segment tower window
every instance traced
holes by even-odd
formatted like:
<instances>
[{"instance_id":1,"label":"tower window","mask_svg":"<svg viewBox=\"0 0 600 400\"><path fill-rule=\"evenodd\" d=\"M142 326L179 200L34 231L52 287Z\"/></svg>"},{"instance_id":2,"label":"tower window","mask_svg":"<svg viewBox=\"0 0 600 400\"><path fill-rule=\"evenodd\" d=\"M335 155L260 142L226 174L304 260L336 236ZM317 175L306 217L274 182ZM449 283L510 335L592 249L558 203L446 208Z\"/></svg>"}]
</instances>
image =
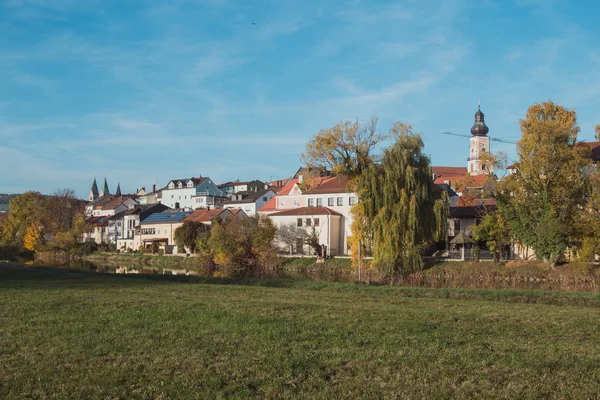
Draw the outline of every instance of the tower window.
<instances>
[{"instance_id":1,"label":"tower window","mask_svg":"<svg viewBox=\"0 0 600 400\"><path fill-rule=\"evenodd\" d=\"M487 151L486 150L485 147L482 147L481 150L483 152Z\"/></svg>"}]
</instances>

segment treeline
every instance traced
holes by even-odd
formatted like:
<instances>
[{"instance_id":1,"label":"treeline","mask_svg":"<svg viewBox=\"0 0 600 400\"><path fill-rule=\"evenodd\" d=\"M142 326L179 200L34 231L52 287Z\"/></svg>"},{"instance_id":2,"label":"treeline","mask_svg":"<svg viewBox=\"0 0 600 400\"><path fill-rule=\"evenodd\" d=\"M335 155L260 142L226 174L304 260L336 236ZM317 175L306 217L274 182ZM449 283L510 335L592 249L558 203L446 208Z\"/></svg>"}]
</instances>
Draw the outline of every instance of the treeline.
<instances>
[{"instance_id":1,"label":"treeline","mask_svg":"<svg viewBox=\"0 0 600 400\"><path fill-rule=\"evenodd\" d=\"M17 194L0 194L0 205L4 204L8 205L10 200L15 197L19 195Z\"/></svg>"},{"instance_id":2,"label":"treeline","mask_svg":"<svg viewBox=\"0 0 600 400\"><path fill-rule=\"evenodd\" d=\"M18 250L23 248L35 252L53 249L67 250L77 245L79 237L85 230L84 202L76 198L73 189L61 189L50 195L43 195L38 192L30 191L14 197L9 201L10 212L0 223L0 246Z\"/></svg>"}]
</instances>

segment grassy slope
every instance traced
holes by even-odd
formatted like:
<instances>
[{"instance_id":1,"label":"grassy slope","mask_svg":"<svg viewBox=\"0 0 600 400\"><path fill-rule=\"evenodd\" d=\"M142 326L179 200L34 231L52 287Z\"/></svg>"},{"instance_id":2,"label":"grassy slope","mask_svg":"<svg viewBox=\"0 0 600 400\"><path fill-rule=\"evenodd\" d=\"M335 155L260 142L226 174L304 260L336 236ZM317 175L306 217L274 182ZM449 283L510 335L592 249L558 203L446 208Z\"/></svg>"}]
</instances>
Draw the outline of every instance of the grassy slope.
<instances>
[{"instance_id":1,"label":"grassy slope","mask_svg":"<svg viewBox=\"0 0 600 400\"><path fill-rule=\"evenodd\" d=\"M237 397L378 397L414 397L594 398L600 390L600 337L597 333L600 317L598 307L547 305L443 298L453 296L511 299L517 293L493 291L450 291L293 282L221 281L238 284L217 284L216 279L193 285L176 279L128 277L30 270L24 271L0 266L0 398L44 397L53 398L155 398L164 394L172 398L212 398L218 395ZM530 298L547 297L566 302L585 300L598 306L598 295L529 293Z\"/></svg>"}]
</instances>

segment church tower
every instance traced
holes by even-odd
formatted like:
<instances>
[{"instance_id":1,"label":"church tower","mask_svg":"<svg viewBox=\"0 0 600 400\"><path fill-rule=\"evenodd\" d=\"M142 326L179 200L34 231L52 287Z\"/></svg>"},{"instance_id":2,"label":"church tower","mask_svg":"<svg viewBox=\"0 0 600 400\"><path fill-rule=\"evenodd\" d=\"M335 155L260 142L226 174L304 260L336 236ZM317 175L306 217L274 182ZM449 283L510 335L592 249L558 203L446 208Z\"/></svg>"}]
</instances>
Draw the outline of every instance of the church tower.
<instances>
[{"instance_id":1,"label":"church tower","mask_svg":"<svg viewBox=\"0 0 600 400\"><path fill-rule=\"evenodd\" d=\"M104 185L102 191L101 190L100 195L101 197L104 196L110 195L110 193L107 182L106 177L105 177L104 181Z\"/></svg>"},{"instance_id":2,"label":"church tower","mask_svg":"<svg viewBox=\"0 0 600 400\"><path fill-rule=\"evenodd\" d=\"M99 196L99 194L96 179L94 178L93 182L89 195L89 200L90 202L96 200Z\"/></svg>"},{"instance_id":3,"label":"church tower","mask_svg":"<svg viewBox=\"0 0 600 400\"><path fill-rule=\"evenodd\" d=\"M470 139L470 154L468 160L468 171L469 175L480 175L490 173L485 169L485 165L481 160L482 155L490 151L490 139L487 135L490 129L486 125L484 119L484 115L479 106L475 116L475 122L471 130L472 137Z\"/></svg>"}]
</instances>

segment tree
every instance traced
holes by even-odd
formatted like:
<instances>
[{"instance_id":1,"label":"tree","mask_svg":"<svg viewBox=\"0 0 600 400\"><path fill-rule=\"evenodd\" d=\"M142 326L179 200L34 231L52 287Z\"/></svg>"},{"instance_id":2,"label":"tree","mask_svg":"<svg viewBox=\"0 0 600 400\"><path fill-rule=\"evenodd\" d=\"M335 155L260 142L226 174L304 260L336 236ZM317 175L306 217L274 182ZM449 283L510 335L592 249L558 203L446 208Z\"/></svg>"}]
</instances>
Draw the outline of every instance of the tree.
<instances>
[{"instance_id":1,"label":"tree","mask_svg":"<svg viewBox=\"0 0 600 400\"><path fill-rule=\"evenodd\" d=\"M200 222L194 221L185 221L182 226L176 229L174 233L174 239L180 249L188 248L191 253L195 253L196 252L198 236L210 230L210 226L208 226Z\"/></svg>"},{"instance_id":2,"label":"tree","mask_svg":"<svg viewBox=\"0 0 600 400\"><path fill-rule=\"evenodd\" d=\"M506 177L498 189L498 200L501 211L509 222L512 231L518 240L534 249L538 258L555 266L570 244L570 236L574 231L577 215L584 207L586 196L587 180L584 172L591 161L583 152L585 147L577 145L578 126L575 112L549 101L539 104L535 104L530 107L521 123L522 138L517 144L518 160L516 173Z\"/></svg>"},{"instance_id":3,"label":"tree","mask_svg":"<svg viewBox=\"0 0 600 400\"><path fill-rule=\"evenodd\" d=\"M52 248L62 250L68 252L77 245L77 239L76 235L72 232L57 232L52 239L48 245Z\"/></svg>"},{"instance_id":4,"label":"tree","mask_svg":"<svg viewBox=\"0 0 600 400\"><path fill-rule=\"evenodd\" d=\"M499 213L485 215L479 225L473 226L471 227L473 238L477 241L485 241L496 262L501 258L502 249L511 242L510 226L504 217Z\"/></svg>"},{"instance_id":5,"label":"tree","mask_svg":"<svg viewBox=\"0 0 600 400\"><path fill-rule=\"evenodd\" d=\"M421 152L424 145L420 135L413 133L411 129L406 129L407 125L395 123L389 133L397 138L396 142L386 149L380 165L372 165L366 169L360 177L358 191L362 206L360 221L367 226L362 229L365 236L360 240L366 242L373 240L373 266L393 276L399 273L405 274L422 268L423 264L421 256L424 249L432 240L440 240L445 233L448 210L447 194L434 185L429 158Z\"/></svg>"},{"instance_id":6,"label":"tree","mask_svg":"<svg viewBox=\"0 0 600 400\"><path fill-rule=\"evenodd\" d=\"M277 229L276 238L288 247L290 256L293 254L293 249L297 244L298 240L301 240L304 244L307 234L305 229L298 227L296 223L291 223L282 225Z\"/></svg>"},{"instance_id":7,"label":"tree","mask_svg":"<svg viewBox=\"0 0 600 400\"><path fill-rule=\"evenodd\" d=\"M2 238L0 236L0 244L4 245L8 245L12 244L22 246L25 235L32 225L36 225L41 235L41 225L45 215L43 204L43 196L38 192L29 191L11 199L9 203L10 212L3 224Z\"/></svg>"},{"instance_id":8,"label":"tree","mask_svg":"<svg viewBox=\"0 0 600 400\"><path fill-rule=\"evenodd\" d=\"M215 264L234 268L241 272L252 274L278 265L276 252L272 244L276 230L271 220L267 217L258 216L243 218L230 218L223 221L219 220L214 222L208 244L212 252Z\"/></svg>"},{"instance_id":9,"label":"tree","mask_svg":"<svg viewBox=\"0 0 600 400\"><path fill-rule=\"evenodd\" d=\"M39 225L33 222L28 228L24 237L23 244L26 250L35 251L39 251L43 244L43 239Z\"/></svg>"},{"instance_id":10,"label":"tree","mask_svg":"<svg viewBox=\"0 0 600 400\"><path fill-rule=\"evenodd\" d=\"M322 130L313 138L308 143L302 157L303 161L310 167L321 167L331 171L332 173L344 175L353 178L361 174L363 170L378 159L373 152L377 145L387 138L387 135L380 134L377 129L378 117L372 117L367 124L362 124L357 120L353 122L349 121L344 121L328 129Z\"/></svg>"},{"instance_id":11,"label":"tree","mask_svg":"<svg viewBox=\"0 0 600 400\"><path fill-rule=\"evenodd\" d=\"M600 141L600 124L596 125L594 129L595 131L595 136L596 140Z\"/></svg>"},{"instance_id":12,"label":"tree","mask_svg":"<svg viewBox=\"0 0 600 400\"><path fill-rule=\"evenodd\" d=\"M76 215L83 212L83 202L77 199L73 189L59 189L49 196L44 196L43 204L44 212L44 220L45 232L55 234L59 232L70 231L73 227L74 219Z\"/></svg>"}]
</instances>

